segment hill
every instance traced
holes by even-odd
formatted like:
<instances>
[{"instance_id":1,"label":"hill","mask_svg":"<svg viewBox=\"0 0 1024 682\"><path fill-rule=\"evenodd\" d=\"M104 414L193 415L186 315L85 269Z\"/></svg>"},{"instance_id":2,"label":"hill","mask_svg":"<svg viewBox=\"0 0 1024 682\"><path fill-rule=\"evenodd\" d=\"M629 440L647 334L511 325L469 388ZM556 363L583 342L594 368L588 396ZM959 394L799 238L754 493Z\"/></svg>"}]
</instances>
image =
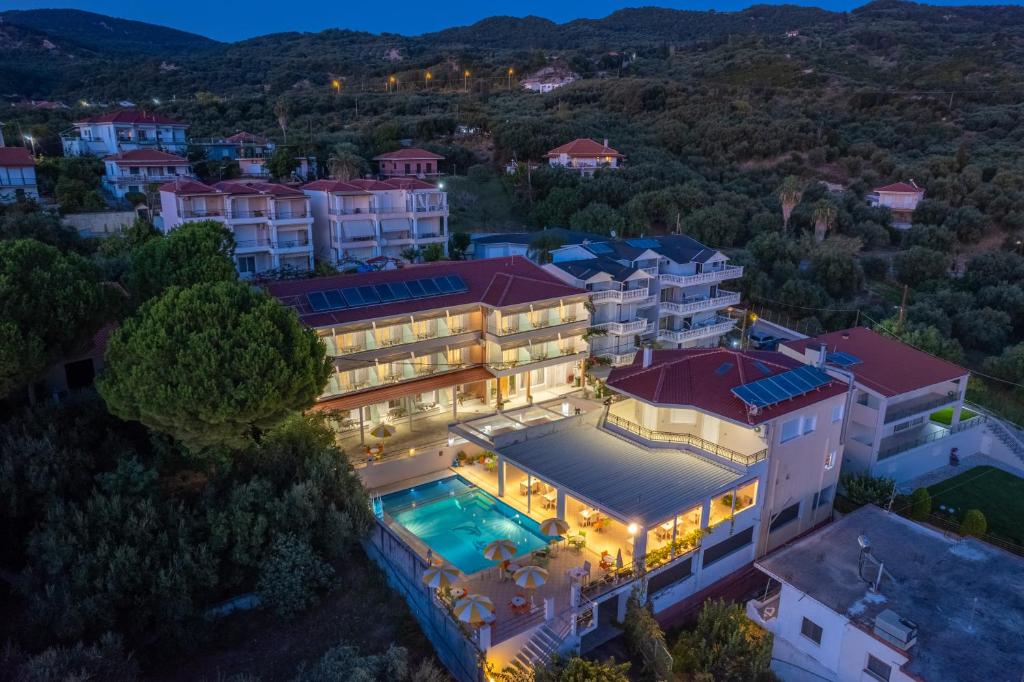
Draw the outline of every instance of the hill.
<instances>
[{"instance_id":1,"label":"hill","mask_svg":"<svg viewBox=\"0 0 1024 682\"><path fill-rule=\"evenodd\" d=\"M11 10L0 13L0 22L32 30L45 35L51 42L84 48L102 54L124 54L173 55L213 49L222 44L206 37L175 29L143 22L121 19L84 11L68 9L41 9L37 10Z\"/></svg>"}]
</instances>

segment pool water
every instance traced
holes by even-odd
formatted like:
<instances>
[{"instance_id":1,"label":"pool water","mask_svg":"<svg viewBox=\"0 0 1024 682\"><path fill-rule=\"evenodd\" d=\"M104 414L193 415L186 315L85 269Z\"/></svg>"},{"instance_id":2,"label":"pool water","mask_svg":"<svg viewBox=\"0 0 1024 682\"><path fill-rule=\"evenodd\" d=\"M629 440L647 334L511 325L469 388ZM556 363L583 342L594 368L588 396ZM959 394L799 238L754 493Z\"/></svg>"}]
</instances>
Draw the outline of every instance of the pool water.
<instances>
[{"instance_id":1,"label":"pool water","mask_svg":"<svg viewBox=\"0 0 1024 682\"><path fill-rule=\"evenodd\" d=\"M540 532L538 522L520 513L457 475L442 480L384 496L380 500L377 511L386 513L429 547L432 551L468 575L497 565L482 555L484 547L496 539L509 539L517 545L517 556L546 547L549 539Z\"/></svg>"}]
</instances>

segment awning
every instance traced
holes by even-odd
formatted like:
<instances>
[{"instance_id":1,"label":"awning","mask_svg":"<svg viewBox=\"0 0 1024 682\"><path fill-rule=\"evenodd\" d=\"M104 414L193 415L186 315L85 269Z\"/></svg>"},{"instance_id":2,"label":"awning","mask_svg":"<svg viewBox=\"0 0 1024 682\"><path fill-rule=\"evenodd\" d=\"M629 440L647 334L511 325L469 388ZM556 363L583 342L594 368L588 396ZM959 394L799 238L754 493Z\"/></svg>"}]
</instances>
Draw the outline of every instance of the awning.
<instances>
[{"instance_id":1,"label":"awning","mask_svg":"<svg viewBox=\"0 0 1024 682\"><path fill-rule=\"evenodd\" d=\"M452 386L493 379L492 375L483 367L472 367L409 381L366 390L325 400L314 405L310 411L338 410L350 410L364 406Z\"/></svg>"},{"instance_id":2,"label":"awning","mask_svg":"<svg viewBox=\"0 0 1024 682\"><path fill-rule=\"evenodd\" d=\"M385 219L381 221L381 227L384 232L396 232L411 231L411 222L407 219Z\"/></svg>"},{"instance_id":3,"label":"awning","mask_svg":"<svg viewBox=\"0 0 1024 682\"><path fill-rule=\"evenodd\" d=\"M342 226L345 237L352 238L375 237L376 233L373 222L368 220L359 220L355 221L345 221Z\"/></svg>"}]
</instances>

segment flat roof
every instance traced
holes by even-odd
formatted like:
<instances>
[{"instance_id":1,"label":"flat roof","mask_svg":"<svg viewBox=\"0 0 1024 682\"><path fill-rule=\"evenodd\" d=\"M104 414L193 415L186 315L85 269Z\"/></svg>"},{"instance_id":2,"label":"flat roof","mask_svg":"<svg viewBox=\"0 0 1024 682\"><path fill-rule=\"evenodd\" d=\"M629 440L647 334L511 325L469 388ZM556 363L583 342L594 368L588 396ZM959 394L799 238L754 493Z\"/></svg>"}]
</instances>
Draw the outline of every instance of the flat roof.
<instances>
[{"instance_id":1,"label":"flat roof","mask_svg":"<svg viewBox=\"0 0 1024 682\"><path fill-rule=\"evenodd\" d=\"M750 475L678 449L647 448L583 421L578 426L557 431L548 435L499 448L500 453L516 464L520 464L553 485L576 493L602 509L624 520L651 527L700 502L710 495Z\"/></svg>"},{"instance_id":2,"label":"flat roof","mask_svg":"<svg viewBox=\"0 0 1024 682\"><path fill-rule=\"evenodd\" d=\"M782 345L803 355L808 347L826 344L827 353L843 352L853 356L859 362L843 367L854 374L856 381L884 396L891 397L962 377L968 374L968 370L944 359L939 358L885 335L864 327L855 327L848 329L803 339L784 341Z\"/></svg>"},{"instance_id":3,"label":"flat roof","mask_svg":"<svg viewBox=\"0 0 1024 682\"><path fill-rule=\"evenodd\" d=\"M903 667L906 672L925 680L983 680L997 682L1018 680L1024 661L1024 559L974 539L954 540L926 527L869 504L822 529L757 561L759 567L871 632L875 617L887 608L918 625L918 641L907 653L910 660ZM884 564L886 573L877 595L858 577L859 535L868 536L873 555Z\"/></svg>"}]
</instances>

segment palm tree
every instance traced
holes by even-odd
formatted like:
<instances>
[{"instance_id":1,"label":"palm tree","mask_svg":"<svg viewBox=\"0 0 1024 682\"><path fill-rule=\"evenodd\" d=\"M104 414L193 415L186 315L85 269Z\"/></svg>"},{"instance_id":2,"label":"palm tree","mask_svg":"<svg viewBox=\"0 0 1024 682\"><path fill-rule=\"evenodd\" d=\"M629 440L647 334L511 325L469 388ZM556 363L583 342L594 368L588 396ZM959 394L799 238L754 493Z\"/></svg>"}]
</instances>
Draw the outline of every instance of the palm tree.
<instances>
[{"instance_id":1,"label":"palm tree","mask_svg":"<svg viewBox=\"0 0 1024 682\"><path fill-rule=\"evenodd\" d=\"M794 209L800 202L803 195L804 187L795 176L787 176L779 187L776 192L781 204L784 221L784 231L788 229L789 220Z\"/></svg>"},{"instance_id":2,"label":"palm tree","mask_svg":"<svg viewBox=\"0 0 1024 682\"><path fill-rule=\"evenodd\" d=\"M831 228L837 216L837 210L834 204L830 201L826 199L821 199L814 204L813 216L815 228L815 237L818 242L823 242L827 233Z\"/></svg>"},{"instance_id":3,"label":"palm tree","mask_svg":"<svg viewBox=\"0 0 1024 682\"><path fill-rule=\"evenodd\" d=\"M348 149L347 145L340 145L332 151L327 163L330 176L334 179L345 181L361 177L365 169L366 164L364 159Z\"/></svg>"},{"instance_id":4,"label":"palm tree","mask_svg":"<svg viewBox=\"0 0 1024 682\"><path fill-rule=\"evenodd\" d=\"M277 121L283 132L286 143L287 141L287 130L290 111L289 102L283 97L279 97L275 105L274 111Z\"/></svg>"}]
</instances>

